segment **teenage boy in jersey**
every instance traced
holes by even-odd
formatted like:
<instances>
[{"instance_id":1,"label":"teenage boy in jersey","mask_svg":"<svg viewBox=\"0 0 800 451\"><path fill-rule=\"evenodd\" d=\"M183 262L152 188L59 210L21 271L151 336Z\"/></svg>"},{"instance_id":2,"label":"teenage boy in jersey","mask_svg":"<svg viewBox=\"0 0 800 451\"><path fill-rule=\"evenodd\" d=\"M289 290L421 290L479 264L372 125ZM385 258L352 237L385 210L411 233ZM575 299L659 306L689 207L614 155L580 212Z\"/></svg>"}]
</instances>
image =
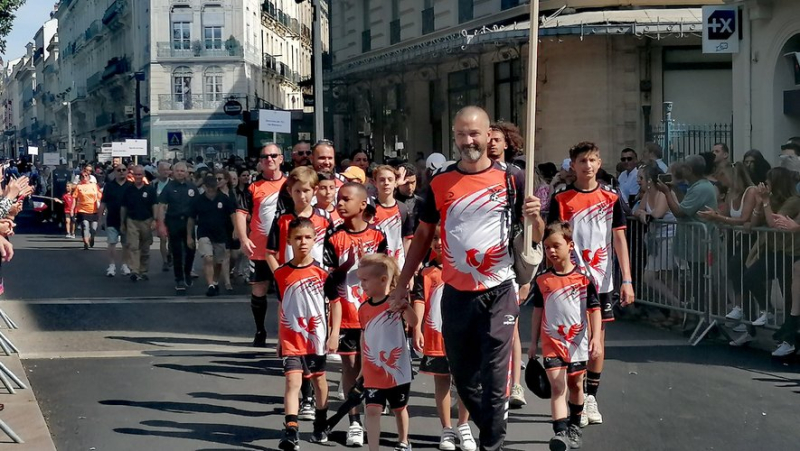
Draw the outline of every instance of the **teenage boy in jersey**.
<instances>
[{"instance_id":1,"label":"teenage boy in jersey","mask_svg":"<svg viewBox=\"0 0 800 451\"><path fill-rule=\"evenodd\" d=\"M315 196L316 202L316 207L328 212L335 228L342 224L342 219L340 218L336 209L336 197L337 187L336 178L333 173L327 172L317 172L318 180L317 191Z\"/></svg>"},{"instance_id":2,"label":"teenage boy in jersey","mask_svg":"<svg viewBox=\"0 0 800 451\"><path fill-rule=\"evenodd\" d=\"M553 195L547 223L569 222L573 230L575 256L578 266L591 277L599 293L603 323L601 335L604 344L605 324L614 320L612 297L614 265L611 257L612 245L622 274L620 293L621 306L625 306L634 302L634 296L626 236L626 220L619 195L612 187L599 183L596 176L602 164L599 148L593 142L582 142L570 149L571 168L575 173L575 182L562 188ZM596 398L604 362L604 354L589 359L586 387L586 400L581 423L582 428L591 423L602 424L602 416L599 411Z\"/></svg>"},{"instance_id":3,"label":"teenage boy in jersey","mask_svg":"<svg viewBox=\"0 0 800 451\"><path fill-rule=\"evenodd\" d=\"M405 204L396 200L394 196L397 185L397 173L393 167L386 165L381 165L373 170L373 181L377 191L377 199L375 207L375 214L372 223L386 234L389 254L398 262L398 266L402 267L405 260L405 255L414 232L413 217L410 216Z\"/></svg>"},{"instance_id":4,"label":"teenage boy in jersey","mask_svg":"<svg viewBox=\"0 0 800 451\"><path fill-rule=\"evenodd\" d=\"M354 385L361 368L360 355L361 325L359 321L358 310L366 299L357 276L358 263L363 256L376 253L387 253L387 241L384 233L367 222L363 216L368 204L368 195L365 187L357 183L349 182L340 187L338 195L337 210L343 221L326 242L325 251L325 266L334 269L331 275L331 283L335 285L338 295L337 299L331 301L332 319L336 319L336 309L341 313L341 327L338 351L342 358L342 378L343 392L347 394ZM350 426L348 430L346 442L347 446L362 446L364 432L360 414L355 407L350 413Z\"/></svg>"},{"instance_id":5,"label":"teenage boy in jersey","mask_svg":"<svg viewBox=\"0 0 800 451\"><path fill-rule=\"evenodd\" d=\"M287 244L293 249L292 258L274 272L280 302L279 339L279 353L283 360L286 383L284 403L285 413L285 431L278 448L287 451L299 450L298 398L302 381L309 378L317 394L315 418L311 442L324 443L328 441L326 427L328 400L328 386L325 375L326 353L335 351L337 343L327 338L327 320L324 287L328 274L311 255L317 235L312 222L306 218L295 218L288 226Z\"/></svg>"}]
</instances>

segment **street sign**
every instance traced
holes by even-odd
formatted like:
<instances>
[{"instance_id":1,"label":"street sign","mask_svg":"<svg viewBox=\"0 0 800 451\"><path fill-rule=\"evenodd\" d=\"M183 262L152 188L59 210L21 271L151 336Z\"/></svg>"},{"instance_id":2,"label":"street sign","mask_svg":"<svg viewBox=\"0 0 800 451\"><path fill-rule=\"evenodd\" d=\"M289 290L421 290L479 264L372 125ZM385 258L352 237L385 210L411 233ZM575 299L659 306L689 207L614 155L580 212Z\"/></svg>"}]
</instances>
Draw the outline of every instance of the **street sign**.
<instances>
[{"instance_id":1,"label":"street sign","mask_svg":"<svg viewBox=\"0 0 800 451\"><path fill-rule=\"evenodd\" d=\"M270 110L260 109L259 112L259 131L265 132L284 133L291 133L291 112L289 111Z\"/></svg>"},{"instance_id":2,"label":"street sign","mask_svg":"<svg viewBox=\"0 0 800 451\"><path fill-rule=\"evenodd\" d=\"M140 156L145 156L148 154L147 149L147 139L127 139L125 142L127 146L130 155L133 156L137 155Z\"/></svg>"},{"instance_id":3,"label":"street sign","mask_svg":"<svg viewBox=\"0 0 800 451\"><path fill-rule=\"evenodd\" d=\"M46 166L55 166L59 165L60 161L60 154L55 152L44 152L43 155L43 164Z\"/></svg>"},{"instance_id":4,"label":"street sign","mask_svg":"<svg viewBox=\"0 0 800 451\"><path fill-rule=\"evenodd\" d=\"M31 155L37 155L39 154L39 150L38 147L34 146L28 146L28 154Z\"/></svg>"},{"instance_id":5,"label":"street sign","mask_svg":"<svg viewBox=\"0 0 800 451\"><path fill-rule=\"evenodd\" d=\"M717 54L734 53L739 53L739 11L737 6L703 6L703 53Z\"/></svg>"},{"instance_id":6,"label":"street sign","mask_svg":"<svg viewBox=\"0 0 800 451\"><path fill-rule=\"evenodd\" d=\"M128 147L125 142L112 142L112 157L126 157L131 155Z\"/></svg>"},{"instance_id":7,"label":"street sign","mask_svg":"<svg viewBox=\"0 0 800 451\"><path fill-rule=\"evenodd\" d=\"M243 109L241 104L239 101L231 99L224 104L223 110L227 115L232 116L240 115Z\"/></svg>"},{"instance_id":8,"label":"street sign","mask_svg":"<svg viewBox=\"0 0 800 451\"><path fill-rule=\"evenodd\" d=\"M168 142L169 146L181 146L182 144L182 132L167 132L167 134Z\"/></svg>"}]
</instances>

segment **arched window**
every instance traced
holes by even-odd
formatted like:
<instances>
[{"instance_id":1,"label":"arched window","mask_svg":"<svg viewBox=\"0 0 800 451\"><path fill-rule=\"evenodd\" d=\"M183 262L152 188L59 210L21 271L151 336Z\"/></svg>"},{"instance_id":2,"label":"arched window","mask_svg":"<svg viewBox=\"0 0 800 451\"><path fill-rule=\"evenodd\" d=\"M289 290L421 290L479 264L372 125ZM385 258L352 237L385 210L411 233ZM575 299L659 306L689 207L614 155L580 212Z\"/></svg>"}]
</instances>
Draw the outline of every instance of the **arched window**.
<instances>
[{"instance_id":1,"label":"arched window","mask_svg":"<svg viewBox=\"0 0 800 451\"><path fill-rule=\"evenodd\" d=\"M205 84L205 97L206 101L223 101L223 79L224 71L218 66L211 66L206 69L204 74Z\"/></svg>"},{"instance_id":2,"label":"arched window","mask_svg":"<svg viewBox=\"0 0 800 451\"><path fill-rule=\"evenodd\" d=\"M178 66L173 73L173 93L174 101L186 104L191 104L191 88L192 72L190 68L186 66Z\"/></svg>"}]
</instances>

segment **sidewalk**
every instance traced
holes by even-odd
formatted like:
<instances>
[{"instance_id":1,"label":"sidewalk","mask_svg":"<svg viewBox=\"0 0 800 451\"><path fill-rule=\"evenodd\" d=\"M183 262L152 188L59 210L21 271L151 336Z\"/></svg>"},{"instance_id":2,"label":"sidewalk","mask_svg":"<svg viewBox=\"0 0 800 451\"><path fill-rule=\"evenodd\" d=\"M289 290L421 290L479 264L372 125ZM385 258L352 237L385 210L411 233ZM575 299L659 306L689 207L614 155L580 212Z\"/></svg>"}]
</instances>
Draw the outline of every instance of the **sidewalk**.
<instances>
[{"instance_id":1,"label":"sidewalk","mask_svg":"<svg viewBox=\"0 0 800 451\"><path fill-rule=\"evenodd\" d=\"M0 444L3 449L11 449L23 451L56 451L51 435L20 360L16 354L11 356L0 356L0 361L26 385L27 389L16 389L16 394L9 394L5 387L0 388L0 403L4 404L5 408L0 414L0 418L23 440L24 444L15 444L5 433L0 432ZM9 337L13 342L13 337Z\"/></svg>"}]
</instances>

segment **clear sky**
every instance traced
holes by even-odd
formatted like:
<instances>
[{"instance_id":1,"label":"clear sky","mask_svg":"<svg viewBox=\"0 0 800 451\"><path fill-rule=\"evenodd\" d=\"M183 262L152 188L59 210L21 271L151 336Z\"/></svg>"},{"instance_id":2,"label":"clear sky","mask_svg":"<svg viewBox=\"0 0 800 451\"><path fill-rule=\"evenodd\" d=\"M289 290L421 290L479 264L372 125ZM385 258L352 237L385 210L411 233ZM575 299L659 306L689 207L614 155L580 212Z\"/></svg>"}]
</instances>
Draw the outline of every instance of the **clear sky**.
<instances>
[{"instance_id":1,"label":"clear sky","mask_svg":"<svg viewBox=\"0 0 800 451\"><path fill-rule=\"evenodd\" d=\"M25 4L15 13L16 17L11 32L7 37L6 54L1 55L4 61L8 61L23 56L26 50L25 45L33 40L35 34L38 30L49 18L54 6L58 0L27 0Z\"/></svg>"}]
</instances>

